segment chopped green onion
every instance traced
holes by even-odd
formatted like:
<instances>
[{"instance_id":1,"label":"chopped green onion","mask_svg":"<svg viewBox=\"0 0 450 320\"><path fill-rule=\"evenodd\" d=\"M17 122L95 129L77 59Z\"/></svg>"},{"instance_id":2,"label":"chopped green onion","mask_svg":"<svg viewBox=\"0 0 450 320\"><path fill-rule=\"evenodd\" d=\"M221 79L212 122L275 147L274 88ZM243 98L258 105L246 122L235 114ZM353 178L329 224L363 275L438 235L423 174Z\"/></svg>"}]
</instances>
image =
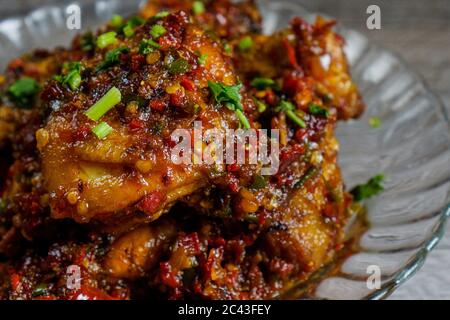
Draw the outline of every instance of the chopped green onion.
<instances>
[{"instance_id":1,"label":"chopped green onion","mask_svg":"<svg viewBox=\"0 0 450 320\"><path fill-rule=\"evenodd\" d=\"M229 43L225 43L224 46L225 53L229 55L232 54L232 47Z\"/></svg>"},{"instance_id":2,"label":"chopped green onion","mask_svg":"<svg viewBox=\"0 0 450 320\"><path fill-rule=\"evenodd\" d=\"M106 46L112 45L117 43L117 37L116 39L117 33L112 31L103 34L98 37L96 43L98 48L102 49L108 47Z\"/></svg>"},{"instance_id":3,"label":"chopped green onion","mask_svg":"<svg viewBox=\"0 0 450 320\"><path fill-rule=\"evenodd\" d=\"M236 109L235 111L237 116L240 121L240 122L244 128L245 129L251 129L251 126L248 120L242 110Z\"/></svg>"},{"instance_id":4,"label":"chopped green onion","mask_svg":"<svg viewBox=\"0 0 450 320\"><path fill-rule=\"evenodd\" d=\"M179 58L170 64L169 69L169 71L172 75L183 74L189 71L190 69L190 67L189 62L182 58Z\"/></svg>"},{"instance_id":5,"label":"chopped green onion","mask_svg":"<svg viewBox=\"0 0 450 320\"><path fill-rule=\"evenodd\" d=\"M170 13L167 11L162 11L160 12L153 17L156 19L161 19L167 17Z\"/></svg>"},{"instance_id":6,"label":"chopped green onion","mask_svg":"<svg viewBox=\"0 0 450 320\"><path fill-rule=\"evenodd\" d=\"M167 32L166 28L165 28L161 25L155 25L151 28L150 32L151 36L156 39L162 36Z\"/></svg>"},{"instance_id":7,"label":"chopped green onion","mask_svg":"<svg viewBox=\"0 0 450 320\"><path fill-rule=\"evenodd\" d=\"M242 88L242 84L237 85L233 86L228 86L221 83L216 83L208 80L208 85L215 98L216 101L220 103L227 103L229 102L235 105L239 109L244 110L241 103L242 97L240 91Z\"/></svg>"},{"instance_id":8,"label":"chopped green onion","mask_svg":"<svg viewBox=\"0 0 450 320\"><path fill-rule=\"evenodd\" d=\"M34 288L32 292L32 296L35 297L46 295L48 290L47 285L43 283L39 284Z\"/></svg>"},{"instance_id":9,"label":"chopped green onion","mask_svg":"<svg viewBox=\"0 0 450 320\"><path fill-rule=\"evenodd\" d=\"M30 104L35 95L39 92L40 87L37 81L29 77L22 77L14 83L9 87L8 91L14 99L19 105L21 107L31 107Z\"/></svg>"},{"instance_id":10,"label":"chopped green onion","mask_svg":"<svg viewBox=\"0 0 450 320\"><path fill-rule=\"evenodd\" d=\"M385 178L383 174L379 174L368 181L366 184L360 185L354 188L351 192L356 202L361 202L362 200L370 198L378 194L383 191L384 191L384 188L382 184Z\"/></svg>"},{"instance_id":11,"label":"chopped green onion","mask_svg":"<svg viewBox=\"0 0 450 320\"><path fill-rule=\"evenodd\" d=\"M264 189L267 185L267 183L265 179L261 175L258 175L254 176L253 182L250 188L256 190Z\"/></svg>"},{"instance_id":12,"label":"chopped green onion","mask_svg":"<svg viewBox=\"0 0 450 320\"><path fill-rule=\"evenodd\" d=\"M294 186L294 188L298 189L302 187L312 178L319 172L319 170L318 168L313 166L313 167L308 168L306 172L305 173Z\"/></svg>"},{"instance_id":13,"label":"chopped green onion","mask_svg":"<svg viewBox=\"0 0 450 320\"><path fill-rule=\"evenodd\" d=\"M291 103L287 101L282 101L280 105L274 110L277 112L284 112L289 119L302 128L307 128L307 126L305 122L300 118L298 116L295 112L295 106Z\"/></svg>"},{"instance_id":14,"label":"chopped green onion","mask_svg":"<svg viewBox=\"0 0 450 320\"><path fill-rule=\"evenodd\" d=\"M369 120L369 124L371 127L376 129L381 127L382 126L382 122L380 118L378 117L371 117Z\"/></svg>"},{"instance_id":15,"label":"chopped green onion","mask_svg":"<svg viewBox=\"0 0 450 320\"><path fill-rule=\"evenodd\" d=\"M217 103L222 103L229 109L235 112L242 125L246 130L251 128L250 124L248 120L243 112L244 111L243 106L241 101L242 97L240 91L242 88L242 83L234 86L228 86L224 84L220 83L216 83L208 80L208 85L212 94L213 94L215 99Z\"/></svg>"},{"instance_id":16,"label":"chopped green onion","mask_svg":"<svg viewBox=\"0 0 450 320\"><path fill-rule=\"evenodd\" d=\"M240 51L248 51L253 45L253 39L249 36L247 36L240 40L238 47L239 46Z\"/></svg>"},{"instance_id":17,"label":"chopped green onion","mask_svg":"<svg viewBox=\"0 0 450 320\"><path fill-rule=\"evenodd\" d=\"M135 17L131 17L126 24L121 26L121 30L125 36L125 37L129 38L133 36L135 33L134 28L135 28L145 23L145 20L138 16L133 16Z\"/></svg>"},{"instance_id":18,"label":"chopped green onion","mask_svg":"<svg viewBox=\"0 0 450 320\"><path fill-rule=\"evenodd\" d=\"M75 70L81 73L82 65L80 61L71 61L69 62L65 62L63 65L63 69L67 70L68 71Z\"/></svg>"},{"instance_id":19,"label":"chopped green onion","mask_svg":"<svg viewBox=\"0 0 450 320\"><path fill-rule=\"evenodd\" d=\"M83 51L91 51L95 46L95 40L93 35L92 32L87 32L81 36L80 42L80 46Z\"/></svg>"},{"instance_id":20,"label":"chopped green onion","mask_svg":"<svg viewBox=\"0 0 450 320\"><path fill-rule=\"evenodd\" d=\"M113 15L110 22L110 25L116 28L118 28L122 26L123 22L123 18L119 15Z\"/></svg>"},{"instance_id":21,"label":"chopped green onion","mask_svg":"<svg viewBox=\"0 0 450 320\"><path fill-rule=\"evenodd\" d=\"M90 108L86 111L85 115L90 119L94 121L97 121L110 110L116 105L121 102L121 92L115 87L113 87L98 101Z\"/></svg>"},{"instance_id":22,"label":"chopped green onion","mask_svg":"<svg viewBox=\"0 0 450 320\"><path fill-rule=\"evenodd\" d=\"M120 60L119 61L120 54L128 52L130 50L126 47L120 47L111 50L107 52L106 56L105 54L105 59L97 66L96 71L100 71L108 68L119 62Z\"/></svg>"},{"instance_id":23,"label":"chopped green onion","mask_svg":"<svg viewBox=\"0 0 450 320\"><path fill-rule=\"evenodd\" d=\"M123 29L123 34L124 32L125 37L129 38L133 36L134 34L133 26L132 28L131 26L127 24Z\"/></svg>"},{"instance_id":24,"label":"chopped green onion","mask_svg":"<svg viewBox=\"0 0 450 320\"><path fill-rule=\"evenodd\" d=\"M81 84L82 79L81 76L81 71L82 67L80 62L76 61L74 61L69 63L65 63L63 67L66 71L65 70L66 75L61 75L55 76L55 80L59 81L60 83L64 85L68 85L72 90L76 90Z\"/></svg>"},{"instance_id":25,"label":"chopped green onion","mask_svg":"<svg viewBox=\"0 0 450 320\"><path fill-rule=\"evenodd\" d=\"M204 13L205 11L205 7L203 3L204 2L198 1L194 1L192 9L193 9L194 14L199 15Z\"/></svg>"},{"instance_id":26,"label":"chopped green onion","mask_svg":"<svg viewBox=\"0 0 450 320\"><path fill-rule=\"evenodd\" d=\"M325 117L329 117L329 112L328 110L324 108L319 105L312 103L309 106L309 112L314 115Z\"/></svg>"},{"instance_id":27,"label":"chopped green onion","mask_svg":"<svg viewBox=\"0 0 450 320\"><path fill-rule=\"evenodd\" d=\"M198 58L198 62L200 65L204 65L205 64L207 59L208 59L208 54L203 54Z\"/></svg>"},{"instance_id":28,"label":"chopped green onion","mask_svg":"<svg viewBox=\"0 0 450 320\"><path fill-rule=\"evenodd\" d=\"M259 113L264 113L267 109L267 105L263 102L257 99L255 99L255 104L256 102L257 109Z\"/></svg>"},{"instance_id":29,"label":"chopped green onion","mask_svg":"<svg viewBox=\"0 0 450 320\"><path fill-rule=\"evenodd\" d=\"M106 138L113 130L114 129L105 122L103 122L101 123L92 129L92 131L100 140Z\"/></svg>"},{"instance_id":30,"label":"chopped green onion","mask_svg":"<svg viewBox=\"0 0 450 320\"><path fill-rule=\"evenodd\" d=\"M256 88L260 90L267 89L265 88L271 87L275 85L275 81L273 79L267 78L254 78L251 82L251 86Z\"/></svg>"},{"instance_id":31,"label":"chopped green onion","mask_svg":"<svg viewBox=\"0 0 450 320\"><path fill-rule=\"evenodd\" d=\"M67 76L67 83L72 90L76 90L80 85L82 80L81 76L79 72L75 70L71 71Z\"/></svg>"},{"instance_id":32,"label":"chopped green onion","mask_svg":"<svg viewBox=\"0 0 450 320\"><path fill-rule=\"evenodd\" d=\"M146 55L154 51L154 49L160 49L161 47L158 43L150 39L143 39L141 42L139 49L139 53L142 54Z\"/></svg>"},{"instance_id":33,"label":"chopped green onion","mask_svg":"<svg viewBox=\"0 0 450 320\"><path fill-rule=\"evenodd\" d=\"M142 18L138 16L133 16L128 20L127 24L133 28L143 25L145 22L146 21Z\"/></svg>"}]
</instances>

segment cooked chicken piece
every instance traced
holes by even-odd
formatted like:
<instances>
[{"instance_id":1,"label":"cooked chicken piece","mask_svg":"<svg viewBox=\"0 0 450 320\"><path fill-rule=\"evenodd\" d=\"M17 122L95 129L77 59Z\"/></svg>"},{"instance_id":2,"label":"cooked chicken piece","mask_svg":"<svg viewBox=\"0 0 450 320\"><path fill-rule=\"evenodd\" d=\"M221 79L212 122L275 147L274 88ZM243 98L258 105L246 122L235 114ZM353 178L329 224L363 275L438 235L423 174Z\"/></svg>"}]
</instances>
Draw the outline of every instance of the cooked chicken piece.
<instances>
[{"instance_id":1,"label":"cooked chicken piece","mask_svg":"<svg viewBox=\"0 0 450 320\"><path fill-rule=\"evenodd\" d=\"M45 107L57 106L48 118L44 127L37 132L37 142L42 155L43 174L50 197L53 218L71 217L82 223L93 219L102 220L123 215L132 216L134 212L124 211L132 207L146 213L146 221L153 221L176 200L201 188L207 183L208 171L206 167L198 166L175 165L171 159L171 134L177 129L193 130L193 121L202 120L204 128L237 128L238 122L234 112L225 108L219 110L208 89L208 81L229 85L237 84L234 71L223 54L221 47L207 36L204 31L189 23L188 18L183 12L158 20L151 20L136 29L133 39L119 37L118 43L108 49L127 48L119 56L120 62L106 70L94 71L98 66L109 59L107 50L99 49L81 59L81 64L85 70L83 82L79 90L73 91L63 88L53 80L43 89L44 93L61 91L61 95L44 98ZM112 89L120 92L122 101L100 119L114 129L107 137L100 139L90 131L98 124L86 117L86 111ZM154 30L164 30L158 41L149 44L159 49L150 49L146 56L142 54L142 44ZM202 55L208 55L207 62L200 66L198 59Z\"/></svg>"},{"instance_id":2,"label":"cooked chicken piece","mask_svg":"<svg viewBox=\"0 0 450 320\"><path fill-rule=\"evenodd\" d=\"M347 60L343 48L345 43L342 37L333 31L334 21L327 21L319 17L313 26L299 18L293 20L292 27L270 36L262 35L253 36L252 46L245 50L235 49L236 54L234 58L235 65L241 76L249 84L255 78L267 78L276 81L283 91L296 103L298 107L307 112L310 104L318 102L314 99L317 95L329 109L336 109L340 119L346 120L360 116L364 109L364 104L356 86L351 77ZM270 103L269 91L265 98ZM235 41L234 45L238 48L239 42Z\"/></svg>"},{"instance_id":3,"label":"cooked chicken piece","mask_svg":"<svg viewBox=\"0 0 450 320\"><path fill-rule=\"evenodd\" d=\"M174 221L162 221L164 222L141 227L126 234L113 243L106 257L104 264L105 271L111 273L111 276L119 278L132 279L144 276L147 272L158 264L162 253L166 251L168 246L176 235L176 229Z\"/></svg>"}]
</instances>

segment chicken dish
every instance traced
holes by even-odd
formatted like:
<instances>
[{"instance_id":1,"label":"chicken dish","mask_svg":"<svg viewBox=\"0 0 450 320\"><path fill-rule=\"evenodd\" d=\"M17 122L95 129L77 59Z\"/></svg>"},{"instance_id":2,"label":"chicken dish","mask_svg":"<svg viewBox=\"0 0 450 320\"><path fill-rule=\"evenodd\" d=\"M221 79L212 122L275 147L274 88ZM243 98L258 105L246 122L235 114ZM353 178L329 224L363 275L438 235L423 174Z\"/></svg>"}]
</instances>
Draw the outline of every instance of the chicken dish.
<instances>
[{"instance_id":1,"label":"chicken dish","mask_svg":"<svg viewBox=\"0 0 450 320\"><path fill-rule=\"evenodd\" d=\"M336 22L318 17L313 25L300 18L293 19L287 29L268 35L261 33L262 18L254 2L163 0L150 0L135 16L124 17L116 15L95 33L87 32L76 36L69 48L39 49L11 61L0 80L0 299L264 299L281 298L286 290L309 279L317 270L332 262L344 245L344 228L348 222L353 196L345 190L337 160L339 146L334 134L336 123L357 117L364 111L364 104L352 79L343 49L345 40L332 30ZM264 176L260 160L253 163L173 162L173 150L180 141L173 140L173 133L180 128L193 133L200 122L203 129L234 130L277 130L279 150L277 171ZM195 148L207 149L208 141L201 141ZM244 154L260 146L248 144Z\"/></svg>"}]
</instances>

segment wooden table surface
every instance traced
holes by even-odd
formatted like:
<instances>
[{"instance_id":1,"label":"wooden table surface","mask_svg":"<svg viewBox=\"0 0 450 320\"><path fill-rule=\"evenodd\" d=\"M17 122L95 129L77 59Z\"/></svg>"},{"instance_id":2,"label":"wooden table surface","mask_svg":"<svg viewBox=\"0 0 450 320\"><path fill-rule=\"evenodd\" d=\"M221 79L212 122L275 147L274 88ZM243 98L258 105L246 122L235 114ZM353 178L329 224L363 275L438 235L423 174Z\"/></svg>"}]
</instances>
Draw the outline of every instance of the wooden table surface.
<instances>
[{"instance_id":1,"label":"wooden table surface","mask_svg":"<svg viewBox=\"0 0 450 320\"><path fill-rule=\"evenodd\" d=\"M363 33L368 37L379 44L401 55L410 65L415 70L423 76L433 90L440 95L444 102L450 108L450 1L446 0L341 0L299 0L305 7L315 12L322 12L335 17L342 23ZM447 271L450 265L450 225L447 234L437 248L431 253L424 266L413 278L399 288L390 298L394 299L450 299L450 273ZM49 0L0 0L0 18L8 16L14 13L22 12L49 2ZM379 5L381 9L381 17L382 29L371 31L366 28L367 7L373 4Z\"/></svg>"}]
</instances>

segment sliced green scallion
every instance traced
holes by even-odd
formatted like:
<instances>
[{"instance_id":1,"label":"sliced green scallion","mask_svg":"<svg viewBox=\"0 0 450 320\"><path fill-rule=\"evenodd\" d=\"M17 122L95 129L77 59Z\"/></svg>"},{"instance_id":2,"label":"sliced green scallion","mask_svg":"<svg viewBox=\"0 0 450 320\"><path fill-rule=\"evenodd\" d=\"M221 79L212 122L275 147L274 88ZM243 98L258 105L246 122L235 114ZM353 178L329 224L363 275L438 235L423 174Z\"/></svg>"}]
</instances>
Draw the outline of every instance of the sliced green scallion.
<instances>
[{"instance_id":1,"label":"sliced green scallion","mask_svg":"<svg viewBox=\"0 0 450 320\"><path fill-rule=\"evenodd\" d=\"M247 51L252 48L253 44L253 40L250 36L246 36L239 42L238 46L241 51Z\"/></svg>"},{"instance_id":2,"label":"sliced green scallion","mask_svg":"<svg viewBox=\"0 0 450 320\"><path fill-rule=\"evenodd\" d=\"M360 202L364 200L372 197L378 194L383 191L384 191L383 182L385 178L384 174L379 174L371 179L365 184L359 185L354 188L351 192L356 202Z\"/></svg>"},{"instance_id":3,"label":"sliced green scallion","mask_svg":"<svg viewBox=\"0 0 450 320\"><path fill-rule=\"evenodd\" d=\"M111 133L113 132L113 128L110 126L105 122L102 122L92 129L92 132L101 140L105 138Z\"/></svg>"},{"instance_id":4,"label":"sliced green scallion","mask_svg":"<svg viewBox=\"0 0 450 320\"><path fill-rule=\"evenodd\" d=\"M38 83L35 79L26 76L21 78L15 82L9 87L8 91L13 98L22 108L31 107L32 100L39 91L40 87Z\"/></svg>"},{"instance_id":5,"label":"sliced green scallion","mask_svg":"<svg viewBox=\"0 0 450 320\"><path fill-rule=\"evenodd\" d=\"M169 69L169 71L172 75L183 74L187 72L191 69L191 67L188 62L188 61L182 58L179 58L170 64Z\"/></svg>"},{"instance_id":6,"label":"sliced green scallion","mask_svg":"<svg viewBox=\"0 0 450 320\"><path fill-rule=\"evenodd\" d=\"M206 62L208 58L208 54L203 54L198 58L198 62L200 65L204 65Z\"/></svg>"},{"instance_id":7,"label":"sliced green scallion","mask_svg":"<svg viewBox=\"0 0 450 320\"><path fill-rule=\"evenodd\" d=\"M100 35L97 39L96 43L98 48L102 49L107 47L110 45L116 44L118 40L116 39L117 33L112 31Z\"/></svg>"},{"instance_id":8,"label":"sliced green scallion","mask_svg":"<svg viewBox=\"0 0 450 320\"><path fill-rule=\"evenodd\" d=\"M213 94L215 99L217 103L222 103L229 109L235 112L242 125L245 129L250 129L251 127L249 122L244 113L244 109L242 103L242 97L240 91L242 88L242 83L234 86L228 86L224 84L220 83L216 83L208 80L208 85L212 94Z\"/></svg>"},{"instance_id":9,"label":"sliced green scallion","mask_svg":"<svg viewBox=\"0 0 450 320\"><path fill-rule=\"evenodd\" d=\"M256 77L258 78L254 78L251 82L251 86L257 89L262 90L268 88L269 88L275 85L275 81L272 79L268 78L264 78Z\"/></svg>"},{"instance_id":10,"label":"sliced green scallion","mask_svg":"<svg viewBox=\"0 0 450 320\"><path fill-rule=\"evenodd\" d=\"M195 15L199 15L204 13L205 11L205 7L203 2L201 1L194 1L192 8L193 11Z\"/></svg>"},{"instance_id":11,"label":"sliced green scallion","mask_svg":"<svg viewBox=\"0 0 450 320\"><path fill-rule=\"evenodd\" d=\"M290 102L286 101L282 101L280 105L274 110L277 112L281 112L285 113L288 118L296 124L302 128L307 128L307 126L305 122L295 113L295 106Z\"/></svg>"},{"instance_id":12,"label":"sliced green scallion","mask_svg":"<svg viewBox=\"0 0 450 320\"><path fill-rule=\"evenodd\" d=\"M167 33L167 31L165 27L161 25L156 24L151 28L150 33L151 36L156 39L162 36Z\"/></svg>"},{"instance_id":13,"label":"sliced green scallion","mask_svg":"<svg viewBox=\"0 0 450 320\"><path fill-rule=\"evenodd\" d=\"M122 99L121 92L115 87L113 87L98 101L84 113L90 120L97 121L110 110L116 105L121 102L121 97Z\"/></svg>"},{"instance_id":14,"label":"sliced green scallion","mask_svg":"<svg viewBox=\"0 0 450 320\"><path fill-rule=\"evenodd\" d=\"M161 19L166 17L169 16L170 13L167 11L162 11L160 12L153 17L156 19Z\"/></svg>"},{"instance_id":15,"label":"sliced green scallion","mask_svg":"<svg viewBox=\"0 0 450 320\"><path fill-rule=\"evenodd\" d=\"M139 49L139 53L142 54L146 55L152 52L154 52L155 49L160 49L161 47L158 43L151 39L143 39L140 44Z\"/></svg>"},{"instance_id":16,"label":"sliced green scallion","mask_svg":"<svg viewBox=\"0 0 450 320\"><path fill-rule=\"evenodd\" d=\"M309 106L309 111L312 115L321 116L326 118L329 117L329 112L328 110L324 108L319 105L312 103Z\"/></svg>"}]
</instances>

